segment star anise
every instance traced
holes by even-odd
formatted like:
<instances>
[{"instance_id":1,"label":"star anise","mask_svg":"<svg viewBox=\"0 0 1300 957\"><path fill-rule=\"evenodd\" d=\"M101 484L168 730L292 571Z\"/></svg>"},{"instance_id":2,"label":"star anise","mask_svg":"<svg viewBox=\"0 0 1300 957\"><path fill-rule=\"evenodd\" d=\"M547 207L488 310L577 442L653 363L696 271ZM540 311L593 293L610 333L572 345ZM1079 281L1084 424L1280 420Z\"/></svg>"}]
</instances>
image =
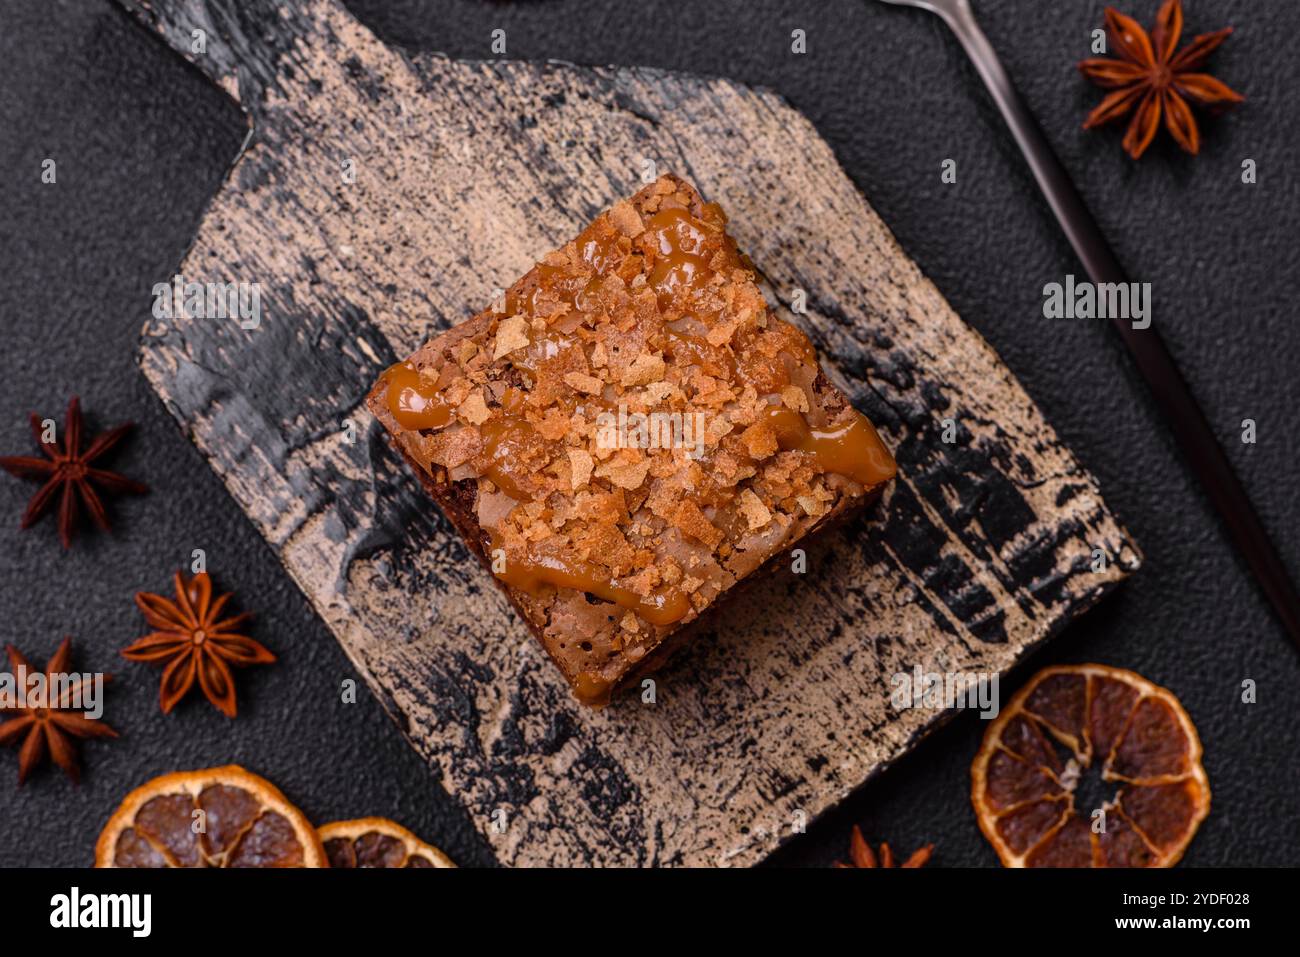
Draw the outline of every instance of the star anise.
<instances>
[{"instance_id":1,"label":"star anise","mask_svg":"<svg viewBox=\"0 0 1300 957\"><path fill-rule=\"evenodd\" d=\"M80 779L74 738L117 737L117 733L101 720L87 717L76 707L83 703L82 696L89 682L88 677L68 674L71 655L70 639L66 637L44 670L45 698L39 703L24 707L0 705L0 714L17 716L0 725L0 744L9 745L22 742L19 754L19 782L20 786L48 752L74 783ZM12 674L18 683L20 674L32 675L36 673L17 649L10 645L6 648ZM103 681L107 682L111 676L103 675Z\"/></svg>"},{"instance_id":2,"label":"star anise","mask_svg":"<svg viewBox=\"0 0 1300 957\"><path fill-rule=\"evenodd\" d=\"M851 863L847 864L837 861L834 866L842 868L892 868L899 867L888 844L881 842L879 857L865 840L859 827L853 825L850 844L850 855ZM930 859L934 846L930 844L916 851L901 864L901 868L920 868Z\"/></svg>"},{"instance_id":3,"label":"star anise","mask_svg":"<svg viewBox=\"0 0 1300 957\"><path fill-rule=\"evenodd\" d=\"M133 427L132 422L98 435L84 452L80 450L82 422L78 396L72 396L67 409L62 444L43 442L41 420L35 413L31 414L31 430L46 457L18 456L0 457L0 467L20 478L43 480L44 484L31 499L21 519L20 527L26 530L40 518L58 495L59 499L58 520L59 534L64 548L69 548L76 523L79 499L101 530L110 531L110 522L95 486L113 494L143 494L149 490L146 485L109 471L90 467L92 463L110 451Z\"/></svg>"},{"instance_id":4,"label":"star anise","mask_svg":"<svg viewBox=\"0 0 1300 957\"><path fill-rule=\"evenodd\" d=\"M1184 150L1195 155L1200 149L1200 134L1188 101L1202 106L1222 108L1242 102L1245 98L1209 74L1195 72L1233 31L1231 27L1195 37L1190 44L1174 54L1183 28L1182 0L1164 0L1150 35L1134 20L1108 7L1105 11L1106 26L1121 59L1091 58L1078 64L1082 73L1099 86L1114 90L1088 115L1083 128L1090 129L1134 114L1123 140L1123 147L1134 160L1140 157L1154 139L1163 116L1166 129Z\"/></svg>"},{"instance_id":5,"label":"star anise","mask_svg":"<svg viewBox=\"0 0 1300 957\"><path fill-rule=\"evenodd\" d=\"M230 665L241 667L275 662L275 656L257 641L236 633L252 616L246 613L223 619L219 617L231 594L227 592L213 601L211 580L205 571L187 581L181 572L175 574L176 601L151 593L136 593L135 601L154 630L122 651L123 656L133 661L165 664L160 690L161 710L167 714L186 695L196 682L212 704L229 717L236 717L235 683Z\"/></svg>"}]
</instances>

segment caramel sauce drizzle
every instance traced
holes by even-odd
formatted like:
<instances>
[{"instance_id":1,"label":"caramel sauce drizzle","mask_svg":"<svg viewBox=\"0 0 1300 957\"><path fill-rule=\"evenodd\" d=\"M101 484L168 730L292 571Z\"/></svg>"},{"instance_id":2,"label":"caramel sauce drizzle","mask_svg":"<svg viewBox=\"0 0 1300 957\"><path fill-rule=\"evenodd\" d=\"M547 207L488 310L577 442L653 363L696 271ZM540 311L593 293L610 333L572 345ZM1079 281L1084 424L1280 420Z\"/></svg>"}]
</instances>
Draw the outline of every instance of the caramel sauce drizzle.
<instances>
[{"instance_id":1,"label":"caramel sauce drizzle","mask_svg":"<svg viewBox=\"0 0 1300 957\"><path fill-rule=\"evenodd\" d=\"M776 435L778 445L785 451L795 450L811 454L822 471L842 475L869 488L893 478L897 470L896 463L867 418L855 410L847 423L829 430L811 429L801 414L786 408L773 406L768 412L768 420Z\"/></svg>"},{"instance_id":2,"label":"caramel sauce drizzle","mask_svg":"<svg viewBox=\"0 0 1300 957\"><path fill-rule=\"evenodd\" d=\"M506 557L504 572L493 572L501 580L512 586L535 596L546 586L571 589L587 593L633 611L646 621L658 626L671 624L688 615L692 607L686 594L673 586L663 586L643 596L610 577L607 571L592 562L554 555L527 555L522 558ZM501 547L494 534L491 541L494 550Z\"/></svg>"},{"instance_id":3,"label":"caramel sauce drizzle","mask_svg":"<svg viewBox=\"0 0 1300 957\"><path fill-rule=\"evenodd\" d=\"M406 429L415 430L441 428L451 421L451 411L433 385L422 378L412 364L408 361L391 366L382 376L388 384L387 401L389 410L399 425Z\"/></svg>"},{"instance_id":4,"label":"caramel sauce drizzle","mask_svg":"<svg viewBox=\"0 0 1300 957\"><path fill-rule=\"evenodd\" d=\"M582 702L591 705L601 705L608 704L613 686L612 682L595 671L583 671L576 676L574 682L574 694Z\"/></svg>"},{"instance_id":5,"label":"caramel sauce drizzle","mask_svg":"<svg viewBox=\"0 0 1300 957\"><path fill-rule=\"evenodd\" d=\"M664 328L667 350L674 363L700 366L707 374L720 377L729 375L734 376L738 373L736 359L730 351L712 345L703 337L695 335L668 326Z\"/></svg>"},{"instance_id":6,"label":"caramel sauce drizzle","mask_svg":"<svg viewBox=\"0 0 1300 957\"><path fill-rule=\"evenodd\" d=\"M483 475L509 496L522 502L530 501L533 496L529 489L529 473L525 464L526 452L540 441L540 437L527 421L517 416L508 415L485 423L480 429L488 462Z\"/></svg>"},{"instance_id":7,"label":"caramel sauce drizzle","mask_svg":"<svg viewBox=\"0 0 1300 957\"><path fill-rule=\"evenodd\" d=\"M688 210L678 207L661 209L648 221L647 230L656 244L660 254L648 278L649 285L655 289L662 305L667 304L680 290L693 290L705 286L712 275L707 256L700 254L707 235L690 215Z\"/></svg>"}]
</instances>

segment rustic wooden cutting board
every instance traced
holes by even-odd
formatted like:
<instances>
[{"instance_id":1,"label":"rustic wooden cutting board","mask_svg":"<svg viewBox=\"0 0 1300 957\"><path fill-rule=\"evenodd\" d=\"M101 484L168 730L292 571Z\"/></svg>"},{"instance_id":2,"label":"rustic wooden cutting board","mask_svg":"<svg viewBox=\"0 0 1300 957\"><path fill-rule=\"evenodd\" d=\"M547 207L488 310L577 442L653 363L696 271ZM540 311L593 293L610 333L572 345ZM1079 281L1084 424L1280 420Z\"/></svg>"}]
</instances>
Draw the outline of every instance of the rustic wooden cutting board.
<instances>
[{"instance_id":1,"label":"rustic wooden cutting board","mask_svg":"<svg viewBox=\"0 0 1300 957\"><path fill-rule=\"evenodd\" d=\"M243 105L252 132L178 271L189 281L260 283L262 316L257 329L218 319L150 319L140 348L141 369L283 562L405 733L508 864L750 864L906 751L943 718L942 712L892 707L890 676L903 671L1004 672L1139 566L1140 555L1085 473L1008 370L903 253L807 121L775 95L722 80L648 70L511 62L465 62L389 49L333 0L310 0L283 10L270 0L119 0ZM763 274L783 314L810 333L835 381L878 426L900 462L900 479L871 513L812 546L806 575L782 571L762 593L726 610L711 633L659 676L653 705L634 695L599 713L578 708L540 649L380 435L362 400L378 373L434 333L464 319L648 174L646 161L685 176L730 213L733 233ZM790 314L801 289L807 313Z\"/></svg>"}]
</instances>

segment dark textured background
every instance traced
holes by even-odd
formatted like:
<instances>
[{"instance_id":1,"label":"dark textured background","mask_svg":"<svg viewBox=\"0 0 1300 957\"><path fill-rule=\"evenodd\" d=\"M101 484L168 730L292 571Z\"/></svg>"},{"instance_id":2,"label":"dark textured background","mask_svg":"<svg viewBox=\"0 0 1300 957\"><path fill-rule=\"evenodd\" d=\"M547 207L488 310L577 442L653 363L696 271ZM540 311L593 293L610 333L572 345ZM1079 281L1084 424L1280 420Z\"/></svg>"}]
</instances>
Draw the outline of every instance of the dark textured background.
<instances>
[{"instance_id":1,"label":"dark textured background","mask_svg":"<svg viewBox=\"0 0 1300 957\"><path fill-rule=\"evenodd\" d=\"M99 829L123 793L158 772L236 761L269 776L318 821L377 813L403 822L465 864L491 864L488 848L366 691L354 706L339 702L339 681L354 674L342 652L136 370L134 352L153 283L169 277L244 135L238 109L150 36L102 0L0 1L0 452L29 453L28 410L60 419L68 394L79 391L94 428L135 419L139 430L112 464L153 486L148 498L117 500L113 536L87 532L62 554L51 519L22 534L16 521L34 486L0 474L0 637L42 663L65 633L75 636L79 668L115 672L105 715L123 737L87 746L80 788L47 768L15 792L16 756L0 753L0 865L86 865ZM1041 286L1078 269L975 74L936 18L871 2L440 2L352 0L353 13L389 43L469 58L488 57L491 30L506 28L509 57L655 66L728 76L775 89L808 115L902 244L966 319L989 339L1085 463L1146 551L1147 565L1129 584L1057 639L1028 665L1091 660L1132 668L1178 693L1203 735L1215 806L1184 860L1189 864L1300 864L1300 664L1184 467L1110 330L1100 321L1049 322L1041 317ZM1249 97L1243 108L1206 124L1203 155L1186 158L1164 138L1136 165L1119 151L1120 130L1086 133L1078 125L1099 94L1074 72L1101 17L1100 0L975 0L987 33L1135 280L1152 281L1159 325L1293 570L1300 574L1296 410L1300 405L1300 338L1291 301L1300 272L1300 192L1294 170L1300 127L1290 95L1300 82L1292 39L1300 29L1300 7L1289 0L1189 0L1187 33L1238 26L1210 69ZM257 616L252 634L280 654L280 664L240 674L240 718L231 722L196 697L168 717L157 713L157 671L122 661L115 652L144 631L130 596L139 589L162 591L193 548L205 548L217 582ZM937 866L996 865L969 811L967 770L984 725L970 714L959 718L773 858L781 864L825 864L843 854L850 823L904 851L933 840ZM1124 7L1149 24L1157 0L1126 0ZM1258 421L1258 445L1238 441L1242 418ZM788 51L793 28L808 31L808 55ZM1259 163L1258 185L1240 184L1243 159ZM1258 682L1259 704L1239 703L1244 678ZM958 184L940 184L940 163L957 159ZM57 185L39 182L44 157L58 161ZM1024 668L1004 684L1004 698L1030 671Z\"/></svg>"}]
</instances>

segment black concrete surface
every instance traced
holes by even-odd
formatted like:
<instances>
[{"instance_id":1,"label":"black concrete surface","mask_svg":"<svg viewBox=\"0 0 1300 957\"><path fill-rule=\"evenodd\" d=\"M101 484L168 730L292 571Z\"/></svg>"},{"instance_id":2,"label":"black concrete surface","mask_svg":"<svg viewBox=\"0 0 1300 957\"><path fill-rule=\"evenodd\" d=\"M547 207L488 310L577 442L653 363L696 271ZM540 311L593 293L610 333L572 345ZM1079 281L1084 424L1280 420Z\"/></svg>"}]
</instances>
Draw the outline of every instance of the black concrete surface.
<instances>
[{"instance_id":1,"label":"black concrete surface","mask_svg":"<svg viewBox=\"0 0 1300 957\"><path fill-rule=\"evenodd\" d=\"M80 392L92 426L139 423L113 465L153 487L150 496L113 503L114 534L85 533L63 554L51 520L20 534L16 522L34 486L0 474L0 637L41 662L71 633L81 668L115 672L105 714L122 738L88 745L79 788L48 768L16 790L16 754L0 753L0 865L86 865L105 818L127 790L159 772L237 761L272 778L317 821L376 813L400 820L468 866L493 862L486 844L364 689L355 705L341 702L340 684L357 675L270 552L146 385L133 359L152 284L170 275L243 138L243 120L227 98L103 0L0 1L0 453L29 453L28 410L60 418L68 394ZM442 2L351 0L349 8L389 43L469 58L490 57L491 30L506 29L508 57L643 65L724 75L777 90L808 115L898 238L969 323L986 335L1087 466L1146 551L1147 566L1112 598L1064 633L1003 686L1007 692L1044 663L1093 660L1134 669L1177 692L1200 728L1214 803L1185 864L1300 864L1300 664L1178 455L1112 332L1099 321L1042 319L1042 285L1079 270L970 65L934 17L873 2ZM1286 0L1189 0L1188 33L1237 26L1210 69L1249 98L1237 111L1205 122L1202 156L1185 157L1164 137L1139 164L1120 153L1120 130L1085 133L1079 123L1100 94L1075 73L1104 5L1098 0L975 0L987 32L1135 280L1153 283L1156 318L1294 573L1300 573L1296 407L1300 406L1300 338L1292 304L1300 271L1297 114L1291 97L1300 80L1292 39L1300 29L1300 7ZM194 548L204 548L221 585L257 616L252 633L280 655L279 664L240 674L240 718L230 721L196 697L165 717L157 709L157 672L122 661L115 652L144 631L130 596L138 589L161 590ZM843 855L851 823L904 851L933 840L936 866L996 865L968 809L968 768L984 724L963 715L775 856L780 865L823 865ZM1127 0L1124 7L1149 23L1156 0ZM808 53L790 53L791 30L807 30ZM1240 442L1242 419L1257 421L1257 444ZM941 183L940 164L957 160L957 184ZM57 183L41 183L43 159L57 161ZM1245 159L1259 165L1256 185L1240 182ZM1258 704L1241 703L1244 680L1257 682Z\"/></svg>"}]
</instances>

